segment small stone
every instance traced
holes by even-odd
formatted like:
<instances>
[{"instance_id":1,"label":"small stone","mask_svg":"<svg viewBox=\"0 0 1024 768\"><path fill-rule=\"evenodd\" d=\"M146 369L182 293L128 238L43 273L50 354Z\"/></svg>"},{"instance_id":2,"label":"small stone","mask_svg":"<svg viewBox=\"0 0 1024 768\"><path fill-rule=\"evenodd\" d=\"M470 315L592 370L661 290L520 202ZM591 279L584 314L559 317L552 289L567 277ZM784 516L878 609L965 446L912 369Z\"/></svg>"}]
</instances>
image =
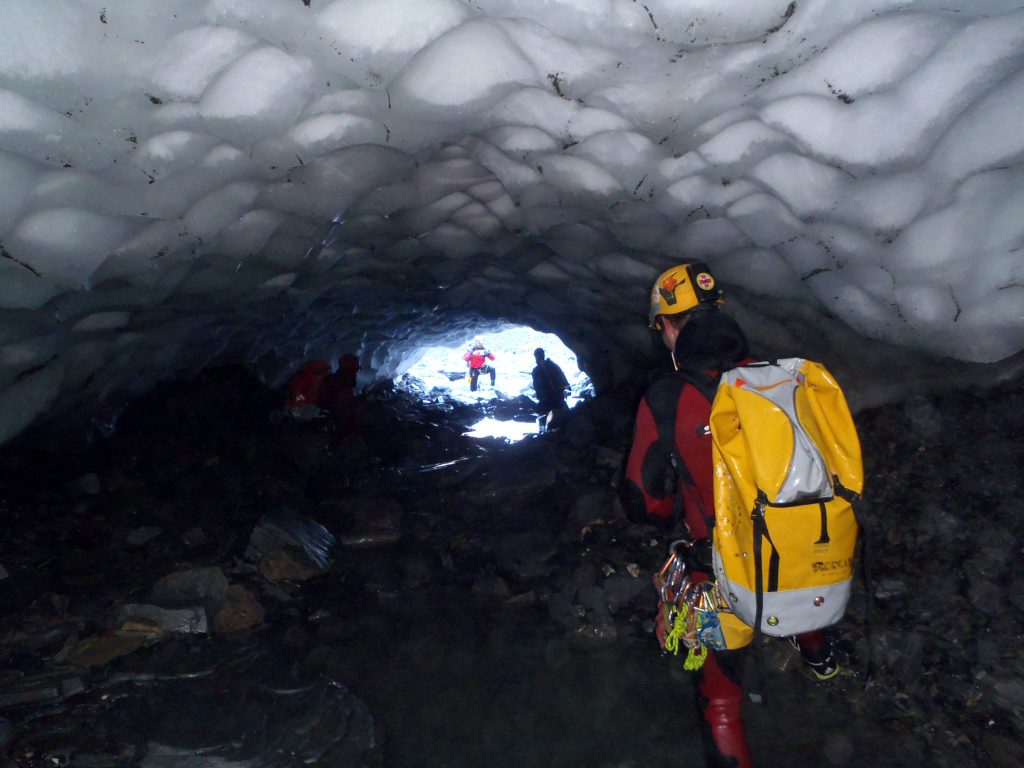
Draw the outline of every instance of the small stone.
<instances>
[{"instance_id":1,"label":"small stone","mask_svg":"<svg viewBox=\"0 0 1024 768\"><path fill-rule=\"evenodd\" d=\"M1002 593L999 587L995 584L982 578L975 578L968 586L967 597L973 607L982 612L989 615L994 615L1005 609L1002 599Z\"/></svg>"},{"instance_id":2,"label":"small stone","mask_svg":"<svg viewBox=\"0 0 1024 768\"><path fill-rule=\"evenodd\" d=\"M0 685L0 709L28 704L52 703L85 691L85 685L79 676L65 672L42 674L20 679Z\"/></svg>"},{"instance_id":3,"label":"small stone","mask_svg":"<svg viewBox=\"0 0 1024 768\"><path fill-rule=\"evenodd\" d=\"M902 595L906 590L906 586L903 581L897 579L887 578L879 581L875 588L875 595L877 599L882 600L890 599Z\"/></svg>"},{"instance_id":4,"label":"small stone","mask_svg":"<svg viewBox=\"0 0 1024 768\"><path fill-rule=\"evenodd\" d=\"M213 623L213 630L218 633L227 633L245 630L261 624L264 619L264 609L250 591L241 585L231 585L227 591L227 600L215 617Z\"/></svg>"},{"instance_id":5,"label":"small stone","mask_svg":"<svg viewBox=\"0 0 1024 768\"><path fill-rule=\"evenodd\" d=\"M68 658L68 663L74 666L89 668L105 666L116 659L134 652L144 644L145 640L142 636L129 636L105 635L105 636L86 638L75 645Z\"/></svg>"},{"instance_id":6,"label":"small stone","mask_svg":"<svg viewBox=\"0 0 1024 768\"><path fill-rule=\"evenodd\" d=\"M185 532L181 537L182 543L190 549L196 549L205 546L209 543L209 539L200 527L193 527Z\"/></svg>"},{"instance_id":7,"label":"small stone","mask_svg":"<svg viewBox=\"0 0 1024 768\"><path fill-rule=\"evenodd\" d=\"M159 579L153 587L149 599L155 604L169 607L202 604L216 608L223 604L227 598L228 588L228 581L222 570L218 567L190 569L173 573Z\"/></svg>"},{"instance_id":8,"label":"small stone","mask_svg":"<svg viewBox=\"0 0 1024 768\"><path fill-rule=\"evenodd\" d=\"M208 624L205 609L198 606L176 609L166 609L154 605L142 604L127 604L121 607L118 623L122 626L130 620L144 619L155 624L167 632L190 634L204 634L208 632Z\"/></svg>"},{"instance_id":9,"label":"small stone","mask_svg":"<svg viewBox=\"0 0 1024 768\"><path fill-rule=\"evenodd\" d=\"M616 517L616 499L614 491L609 488L598 488L584 491L574 501L569 513L568 520L575 528L591 524L597 521L607 521Z\"/></svg>"},{"instance_id":10,"label":"small stone","mask_svg":"<svg viewBox=\"0 0 1024 768\"><path fill-rule=\"evenodd\" d=\"M270 552L259 561L258 568L261 574L269 581L273 583L284 581L304 581L320 575L324 573L310 557L299 547L284 547Z\"/></svg>"},{"instance_id":11,"label":"small stone","mask_svg":"<svg viewBox=\"0 0 1024 768\"><path fill-rule=\"evenodd\" d=\"M74 488L85 495L96 495L100 493L102 489L101 481L96 473L88 473L76 479L73 483Z\"/></svg>"},{"instance_id":12,"label":"small stone","mask_svg":"<svg viewBox=\"0 0 1024 768\"><path fill-rule=\"evenodd\" d=\"M150 619L139 617L127 617L122 623L116 634L123 636L143 636L153 641L162 639L166 635L166 631L156 622Z\"/></svg>"},{"instance_id":13,"label":"small stone","mask_svg":"<svg viewBox=\"0 0 1024 768\"><path fill-rule=\"evenodd\" d=\"M396 543L401 537L401 533L398 529L385 526L382 526L348 534L339 537L339 543L347 547L365 549L385 546Z\"/></svg>"},{"instance_id":14,"label":"small stone","mask_svg":"<svg viewBox=\"0 0 1024 768\"><path fill-rule=\"evenodd\" d=\"M575 631L570 634L570 642L577 647L588 648L599 648L614 644L618 637L616 626L611 623L587 623L579 626Z\"/></svg>"},{"instance_id":15,"label":"small stone","mask_svg":"<svg viewBox=\"0 0 1024 768\"><path fill-rule=\"evenodd\" d=\"M136 548L141 547L150 541L162 534L162 528L154 526L142 526L131 531L125 539L127 545Z\"/></svg>"},{"instance_id":16,"label":"small stone","mask_svg":"<svg viewBox=\"0 0 1024 768\"><path fill-rule=\"evenodd\" d=\"M505 601L511 596L512 592L506 580L499 576L493 576L491 577L483 577L474 582L471 591L474 596L496 601Z\"/></svg>"},{"instance_id":17,"label":"small stone","mask_svg":"<svg viewBox=\"0 0 1024 768\"><path fill-rule=\"evenodd\" d=\"M631 575L615 575L605 581L604 586L608 608L614 613L625 607L638 611L655 611L656 592L648 580L639 579Z\"/></svg>"},{"instance_id":18,"label":"small stone","mask_svg":"<svg viewBox=\"0 0 1024 768\"><path fill-rule=\"evenodd\" d=\"M1024 710L1024 679L1017 677L1000 677L992 682L992 687L995 701L998 705L1014 712Z\"/></svg>"},{"instance_id":19,"label":"small stone","mask_svg":"<svg viewBox=\"0 0 1024 768\"><path fill-rule=\"evenodd\" d=\"M536 593L532 590L513 596L505 600L505 605L512 607L527 607L535 605L537 601Z\"/></svg>"},{"instance_id":20,"label":"small stone","mask_svg":"<svg viewBox=\"0 0 1024 768\"><path fill-rule=\"evenodd\" d=\"M980 739L982 748L992 761L989 765L998 766L1024 765L1024 745L1020 740L1008 738L992 731L985 731Z\"/></svg>"}]
</instances>

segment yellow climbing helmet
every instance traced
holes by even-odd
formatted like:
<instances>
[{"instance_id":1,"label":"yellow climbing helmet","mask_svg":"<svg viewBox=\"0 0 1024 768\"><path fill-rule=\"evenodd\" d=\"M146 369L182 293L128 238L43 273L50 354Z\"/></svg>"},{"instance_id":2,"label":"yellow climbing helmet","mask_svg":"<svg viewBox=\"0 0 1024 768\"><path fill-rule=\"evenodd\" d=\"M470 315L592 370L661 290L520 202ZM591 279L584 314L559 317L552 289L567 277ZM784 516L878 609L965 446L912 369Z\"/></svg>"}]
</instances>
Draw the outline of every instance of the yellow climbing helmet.
<instances>
[{"instance_id":1,"label":"yellow climbing helmet","mask_svg":"<svg viewBox=\"0 0 1024 768\"><path fill-rule=\"evenodd\" d=\"M661 330L661 323L656 319L660 315L669 315L682 314L702 305L710 307L722 302L722 292L707 266L699 261L672 267L661 274L655 282L651 292L649 318L649 327L655 330Z\"/></svg>"}]
</instances>

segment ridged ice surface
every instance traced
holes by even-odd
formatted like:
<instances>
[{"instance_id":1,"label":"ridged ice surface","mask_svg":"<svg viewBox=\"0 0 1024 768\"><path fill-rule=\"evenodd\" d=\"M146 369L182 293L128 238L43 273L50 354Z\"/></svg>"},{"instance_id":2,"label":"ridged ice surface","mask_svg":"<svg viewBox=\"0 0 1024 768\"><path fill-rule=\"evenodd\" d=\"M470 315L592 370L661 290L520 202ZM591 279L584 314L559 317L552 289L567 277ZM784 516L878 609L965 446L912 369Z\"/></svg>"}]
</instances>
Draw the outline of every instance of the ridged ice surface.
<instances>
[{"instance_id":1,"label":"ridged ice surface","mask_svg":"<svg viewBox=\"0 0 1024 768\"><path fill-rule=\"evenodd\" d=\"M750 298L741 309L757 334L780 343L802 334L781 307L801 307L812 321L850 328L863 338L863 356L878 342L972 362L996 362L1024 349L1024 13L1016 1L645 0L4 0L0 20L0 441L48 410L144 389L162 377L220 360L255 360L275 371L313 353L331 357L352 349L382 375L402 369L416 345L473 332L480 317L526 323L562 334L599 382L621 378L649 344L642 317L649 282L661 269L684 258L704 258L734 295Z\"/></svg>"}]
</instances>

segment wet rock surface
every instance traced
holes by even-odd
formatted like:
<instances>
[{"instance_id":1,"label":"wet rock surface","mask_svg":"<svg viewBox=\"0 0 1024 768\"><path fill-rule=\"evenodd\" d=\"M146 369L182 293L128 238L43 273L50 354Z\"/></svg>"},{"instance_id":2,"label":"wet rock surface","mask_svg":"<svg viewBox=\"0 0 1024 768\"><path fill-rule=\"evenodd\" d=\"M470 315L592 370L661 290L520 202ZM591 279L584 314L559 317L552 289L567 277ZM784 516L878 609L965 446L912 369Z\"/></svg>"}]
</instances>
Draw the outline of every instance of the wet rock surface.
<instances>
[{"instance_id":1,"label":"wet rock surface","mask_svg":"<svg viewBox=\"0 0 1024 768\"><path fill-rule=\"evenodd\" d=\"M564 429L513 444L462 436L479 411L434 397L429 407L384 387L367 396L373 428L349 436L277 418L280 397L238 370L213 370L190 382L169 383L125 411L115 432L104 438L35 432L0 450L4 534L0 546L0 763L21 768L56 765L232 768L244 766L637 766L702 764L692 681L679 662L661 656L651 631L655 602L650 573L661 565L672 532L625 521L613 489L630 436L633 397L626 392L581 403ZM860 584L838 635L844 671L830 683L812 683L786 642L766 642L768 705L747 707L748 734L761 766L1019 766L1024 760L1024 660L1020 611L1024 604L1024 504L1022 500L1024 391L1018 384L983 394L955 394L867 412L858 417L867 462L872 606Z\"/></svg>"}]
</instances>

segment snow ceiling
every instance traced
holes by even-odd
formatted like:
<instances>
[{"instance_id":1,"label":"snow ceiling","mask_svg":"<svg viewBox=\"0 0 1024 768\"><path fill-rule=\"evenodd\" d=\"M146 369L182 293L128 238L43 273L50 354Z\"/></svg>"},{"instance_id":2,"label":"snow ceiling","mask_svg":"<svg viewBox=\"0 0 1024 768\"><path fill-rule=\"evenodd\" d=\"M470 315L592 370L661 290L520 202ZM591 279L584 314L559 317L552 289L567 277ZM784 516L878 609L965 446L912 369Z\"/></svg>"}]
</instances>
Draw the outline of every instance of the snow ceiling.
<instances>
[{"instance_id":1,"label":"snow ceiling","mask_svg":"<svg viewBox=\"0 0 1024 768\"><path fill-rule=\"evenodd\" d=\"M529 324L564 337L599 386L621 379L655 349L643 324L648 287L659 270L684 259L704 259L716 270L741 321L766 345L804 342L861 360L882 349L983 364L1006 360L1024 348L1024 17L1020 1L744 0L3 0L0 29L0 441L20 431L38 415L145 389L161 378L223 360L247 360L280 371L305 357L354 351L382 375L402 370L411 352L424 343L459 343L485 319Z\"/></svg>"}]
</instances>

